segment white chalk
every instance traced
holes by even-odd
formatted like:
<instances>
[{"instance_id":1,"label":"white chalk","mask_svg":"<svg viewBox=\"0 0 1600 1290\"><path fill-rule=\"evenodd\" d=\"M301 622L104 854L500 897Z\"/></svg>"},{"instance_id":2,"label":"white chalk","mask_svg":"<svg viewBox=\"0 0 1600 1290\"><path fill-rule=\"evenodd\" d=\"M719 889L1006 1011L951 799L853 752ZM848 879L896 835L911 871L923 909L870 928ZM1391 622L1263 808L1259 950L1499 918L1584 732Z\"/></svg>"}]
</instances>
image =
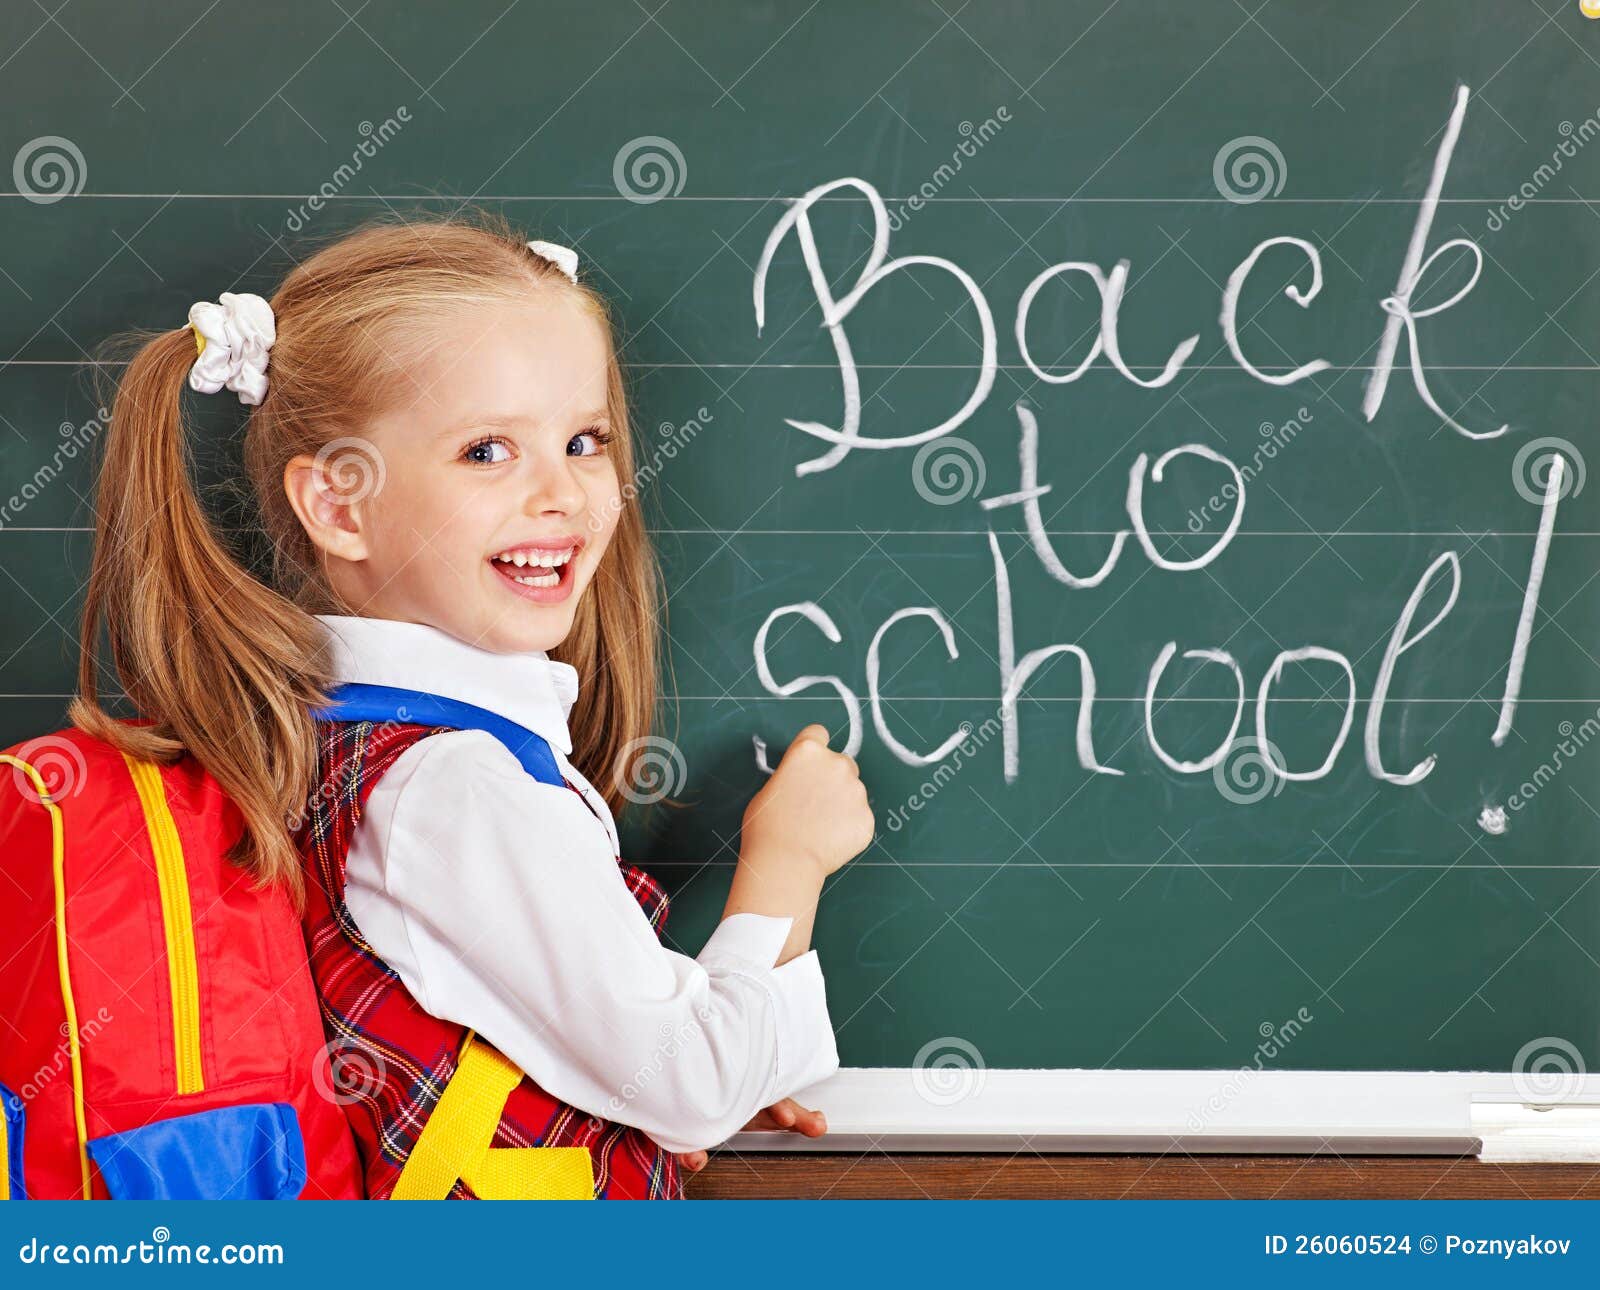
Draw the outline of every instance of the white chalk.
<instances>
[{"instance_id":1,"label":"white chalk","mask_svg":"<svg viewBox=\"0 0 1600 1290\"><path fill-rule=\"evenodd\" d=\"M1501 746L1511 730L1520 691L1533 622L1544 577L1565 468L1565 458L1557 453L1552 460L1541 510L1541 517L1523 603L1516 631L1499 718L1491 741L1497 746Z\"/></svg>"}]
</instances>

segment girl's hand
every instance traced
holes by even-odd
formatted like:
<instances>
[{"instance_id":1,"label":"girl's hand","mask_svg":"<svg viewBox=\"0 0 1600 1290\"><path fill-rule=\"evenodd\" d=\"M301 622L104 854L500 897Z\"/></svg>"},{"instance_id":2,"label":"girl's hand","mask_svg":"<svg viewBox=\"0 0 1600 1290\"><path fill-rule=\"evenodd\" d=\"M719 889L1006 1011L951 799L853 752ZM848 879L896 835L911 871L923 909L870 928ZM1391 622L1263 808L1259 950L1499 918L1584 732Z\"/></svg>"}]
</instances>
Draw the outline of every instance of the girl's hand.
<instances>
[{"instance_id":1,"label":"girl's hand","mask_svg":"<svg viewBox=\"0 0 1600 1290\"><path fill-rule=\"evenodd\" d=\"M826 1133L826 1116L820 1111L803 1107L792 1098L786 1098L763 1110L744 1126L746 1131L794 1131L808 1137L819 1137ZM698 1173L708 1163L708 1152L701 1150L676 1156L680 1167L691 1173Z\"/></svg>"},{"instance_id":2,"label":"girl's hand","mask_svg":"<svg viewBox=\"0 0 1600 1290\"><path fill-rule=\"evenodd\" d=\"M759 1112L745 1127L745 1131L783 1130L796 1132L808 1137L819 1137L827 1132L826 1116L820 1111L803 1107L791 1097L785 1099Z\"/></svg>"},{"instance_id":3,"label":"girl's hand","mask_svg":"<svg viewBox=\"0 0 1600 1290\"><path fill-rule=\"evenodd\" d=\"M826 727L815 723L798 732L767 784L754 796L745 811L742 824L743 854L755 858L804 855L817 866L822 877L833 873L871 844L875 823L855 760L845 754L829 750Z\"/></svg>"}]
</instances>

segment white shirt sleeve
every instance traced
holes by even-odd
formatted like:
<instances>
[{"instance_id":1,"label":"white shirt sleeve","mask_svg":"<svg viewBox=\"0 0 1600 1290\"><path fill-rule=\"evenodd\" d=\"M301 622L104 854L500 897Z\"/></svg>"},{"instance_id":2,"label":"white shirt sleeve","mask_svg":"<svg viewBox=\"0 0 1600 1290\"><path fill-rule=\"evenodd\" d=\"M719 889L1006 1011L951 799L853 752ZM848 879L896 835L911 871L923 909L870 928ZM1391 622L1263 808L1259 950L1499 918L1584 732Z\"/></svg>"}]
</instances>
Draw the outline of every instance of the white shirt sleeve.
<instances>
[{"instance_id":1,"label":"white shirt sleeve","mask_svg":"<svg viewBox=\"0 0 1600 1290\"><path fill-rule=\"evenodd\" d=\"M696 959L665 949L624 880L605 829L575 792L535 781L497 740L483 731L458 731L429 736L405 751L372 789L347 857L345 902L363 936L429 1014L475 1029L551 1094L590 1114L636 1126L675 1153L714 1146L742 1127L758 1110L836 1072L839 1062L816 951L774 967L793 920L742 912L723 920Z\"/></svg>"}]
</instances>

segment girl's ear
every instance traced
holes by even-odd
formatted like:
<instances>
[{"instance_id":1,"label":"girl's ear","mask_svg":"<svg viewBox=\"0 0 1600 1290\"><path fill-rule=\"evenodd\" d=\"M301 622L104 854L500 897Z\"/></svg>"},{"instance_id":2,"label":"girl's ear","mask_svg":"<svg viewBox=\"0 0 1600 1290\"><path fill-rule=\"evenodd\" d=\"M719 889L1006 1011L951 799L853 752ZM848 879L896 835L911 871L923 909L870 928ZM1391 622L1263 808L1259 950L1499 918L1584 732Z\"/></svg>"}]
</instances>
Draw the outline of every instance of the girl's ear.
<instances>
[{"instance_id":1,"label":"girl's ear","mask_svg":"<svg viewBox=\"0 0 1600 1290\"><path fill-rule=\"evenodd\" d=\"M285 465L283 483L288 500L309 538L323 553L353 562L367 559L369 552L362 503L370 493L370 486L340 487L341 470L338 457L298 455Z\"/></svg>"}]
</instances>

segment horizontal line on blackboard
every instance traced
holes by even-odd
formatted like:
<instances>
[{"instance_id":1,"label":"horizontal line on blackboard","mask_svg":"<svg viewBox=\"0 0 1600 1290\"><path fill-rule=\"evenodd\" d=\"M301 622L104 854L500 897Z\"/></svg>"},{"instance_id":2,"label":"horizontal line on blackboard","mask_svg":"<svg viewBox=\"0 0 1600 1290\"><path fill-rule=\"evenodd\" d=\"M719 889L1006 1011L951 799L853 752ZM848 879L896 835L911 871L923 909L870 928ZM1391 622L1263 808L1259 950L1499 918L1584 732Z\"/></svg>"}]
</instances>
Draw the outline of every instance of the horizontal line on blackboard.
<instances>
[{"instance_id":1,"label":"horizontal line on blackboard","mask_svg":"<svg viewBox=\"0 0 1600 1290\"><path fill-rule=\"evenodd\" d=\"M636 368L676 369L807 370L838 371L838 364L657 362L645 360L628 360L626 366ZM1520 365L1498 364L1470 365L1437 365L1432 363L1423 365L1428 372L1541 372L1552 371L1591 372L1600 371L1600 365ZM969 363L953 364L924 364L858 363L853 364L859 370L911 371L926 370L977 371L981 365ZM1241 369L1235 364L1184 364L1182 371L1227 371L1238 373ZM1343 365L1330 364L1328 370L1343 372L1364 372L1372 370L1372 364ZM1265 373L1280 374L1296 369L1286 365L1258 365ZM1031 370L1024 364L998 363L995 370L1021 372ZM1166 370L1162 365L1129 364L1131 370L1157 372ZM1116 374L1116 369L1109 367L1090 367L1085 375Z\"/></svg>"},{"instance_id":2,"label":"horizontal line on blackboard","mask_svg":"<svg viewBox=\"0 0 1600 1290\"><path fill-rule=\"evenodd\" d=\"M761 537L769 536L804 537L842 536L895 537L984 537L990 530L806 529L774 529L648 528L647 532L654 535L678 536ZM1278 531L1239 531L1234 538L1464 538L1468 539L1503 538L1531 538L1537 535L1535 531L1319 531L1302 529ZM9 533L88 533L93 531L91 526L40 526L0 525L0 536ZM1051 537L1114 537L1117 531L1097 530L1046 529ZM1151 537L1170 538L1217 536L1186 531L1149 530ZM1551 538L1600 538L1600 531L1555 531ZM997 537L1022 539L1027 534L999 529Z\"/></svg>"},{"instance_id":3,"label":"horizontal line on blackboard","mask_svg":"<svg viewBox=\"0 0 1600 1290\"><path fill-rule=\"evenodd\" d=\"M754 703L773 701L834 700L822 694L773 695L764 693L741 695L671 695L667 699L685 702L721 702ZM1502 700L1485 695L1462 698L1400 697L1390 694L1385 701L1392 705L1423 704L1476 704L1497 709ZM884 704L964 702L991 703L998 701L998 695L880 696ZM1523 696L1518 700L1521 705L1600 705L1600 698L1530 698ZM0 701L58 701L74 698L74 693L0 693ZM1211 703L1233 705L1237 700L1231 697L1175 696L1160 699L1163 706L1173 703ZM1046 696L1025 694L1018 697L1021 704L1079 703L1079 696ZM1337 701L1336 697L1307 697L1273 696L1273 704L1313 704ZM1095 703L1143 703L1145 697L1096 695ZM126 696L107 693L101 697L108 702L124 701ZM1369 704L1371 699L1357 696L1356 705Z\"/></svg>"},{"instance_id":4,"label":"horizontal line on blackboard","mask_svg":"<svg viewBox=\"0 0 1600 1290\"><path fill-rule=\"evenodd\" d=\"M634 369L681 370L802 370L837 371L837 363L692 362L629 359L624 365ZM1508 364L1452 365L1425 364L1425 370L1431 372L1600 372L1600 365L1518 365ZM968 363L947 364L927 363L858 363L854 366L861 371L977 371L981 365ZM12 359L0 361L0 367L125 367L128 360L63 359L59 360ZM1184 371L1240 371L1237 364L1185 364ZM1331 365L1328 370L1339 372L1365 372L1371 370L1371 364ZM1289 365L1261 364L1261 370L1270 374L1281 374L1294 369ZM1160 365L1135 364L1128 364L1133 371L1159 372L1166 370ZM1030 371L1026 364L996 364L997 371ZM1090 367L1086 375L1116 374L1116 369L1109 367Z\"/></svg>"},{"instance_id":5,"label":"horizontal line on blackboard","mask_svg":"<svg viewBox=\"0 0 1600 1290\"><path fill-rule=\"evenodd\" d=\"M796 701L809 700L836 702L836 697L820 693L787 695L763 694L750 695L676 695L671 697L683 702L737 702ZM1385 698L1388 704L1430 704L1457 705L1478 704L1492 708L1500 707L1501 698L1483 695L1461 698L1400 697L1391 694ZM889 705L904 703L998 702L998 695L879 696L882 702ZM1519 704L1584 705L1600 705L1600 698L1528 698L1524 696L1518 699ZM1237 701L1235 697L1173 696L1160 698L1162 706L1172 703L1212 703L1234 705ZM1024 693L1018 697L1018 703L1080 703L1080 696L1043 696ZM1273 695L1272 704L1297 703L1316 704L1341 701L1337 695L1320 697L1297 697ZM1096 694L1095 703L1120 703L1143 704L1144 696L1113 696ZM1354 701L1358 706L1371 703L1371 699L1358 696Z\"/></svg>"},{"instance_id":6,"label":"horizontal line on blackboard","mask_svg":"<svg viewBox=\"0 0 1600 1290\"><path fill-rule=\"evenodd\" d=\"M858 536L955 537L986 536L989 530L954 529L936 530L856 529L759 529L667 528L647 529L654 535L697 535L734 537L757 536ZM1447 538L1535 537L1535 531L1469 531L1465 530L1433 531L1321 531L1302 529L1281 531L1238 531L1234 538L1256 537L1379 538ZM1048 535L1059 537L1114 537L1117 531L1095 530L1046 529ZM1148 530L1152 537L1214 537L1218 535L1185 531ZM1551 538L1600 537L1597 531L1554 531ZM1000 529L995 534L1000 537L1023 538L1027 534Z\"/></svg>"},{"instance_id":7,"label":"horizontal line on blackboard","mask_svg":"<svg viewBox=\"0 0 1600 1290\"><path fill-rule=\"evenodd\" d=\"M484 202L595 202L640 204L680 203L773 203L794 200L785 195L661 195L646 203L617 193L518 195L475 194L469 198L437 194L319 193L170 193L86 192L71 194L72 200L267 200L349 202L393 201L462 204ZM1091 196L936 196L880 194L886 203L917 200L926 204L1075 204L1358 205L1418 205L1424 197L1259 197L1245 204L1219 196L1133 197ZM1437 203L1447 205L1491 205L1508 199L1505 194L1487 197L1437 197ZM1598 199L1575 198L1520 198L1524 205L1590 205ZM0 198L23 198L38 205L38 192L0 191ZM822 197L822 202L855 203L863 197Z\"/></svg>"},{"instance_id":8,"label":"horizontal line on blackboard","mask_svg":"<svg viewBox=\"0 0 1600 1290\"><path fill-rule=\"evenodd\" d=\"M1600 865L1438 863L1420 862L1367 863L1221 862L1071 862L876 860L857 860L848 861L848 867L936 868L941 867L1080 869L1102 868L1147 870L1157 868L1170 872L1192 869L1307 869L1340 870L1354 869L1406 871L1439 869L1524 871L1543 870L1582 872L1599 869ZM734 867L736 860L703 861L652 859L645 862L651 870L677 868Z\"/></svg>"}]
</instances>

